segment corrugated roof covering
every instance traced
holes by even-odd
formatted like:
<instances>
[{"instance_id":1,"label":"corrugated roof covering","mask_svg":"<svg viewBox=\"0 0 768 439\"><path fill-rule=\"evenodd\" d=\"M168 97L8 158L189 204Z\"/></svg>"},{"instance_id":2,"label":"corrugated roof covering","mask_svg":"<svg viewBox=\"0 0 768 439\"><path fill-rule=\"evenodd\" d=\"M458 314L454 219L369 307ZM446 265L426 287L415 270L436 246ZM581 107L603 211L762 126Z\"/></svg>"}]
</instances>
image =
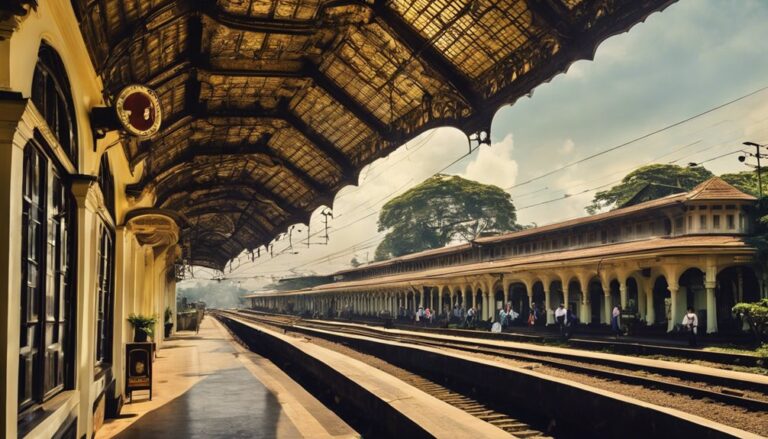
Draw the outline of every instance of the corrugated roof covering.
<instances>
[{"instance_id":1,"label":"corrugated roof covering","mask_svg":"<svg viewBox=\"0 0 768 439\"><path fill-rule=\"evenodd\" d=\"M674 0L72 0L92 60L104 83L108 102L128 83L142 83L154 88L160 97L165 118L161 132L149 140L124 142L130 163L147 162L140 182L127 190L137 198L156 192L155 207L175 210L189 219L190 229L184 231L185 254L191 263L218 268L242 251L263 245L294 222L306 222L318 205L331 205L334 194L345 185L356 184L360 169L427 129L449 125L463 130L474 142L488 141L491 121L497 109L518 99L580 59L591 59L598 45L609 36L623 32Z\"/></svg>"}]
</instances>

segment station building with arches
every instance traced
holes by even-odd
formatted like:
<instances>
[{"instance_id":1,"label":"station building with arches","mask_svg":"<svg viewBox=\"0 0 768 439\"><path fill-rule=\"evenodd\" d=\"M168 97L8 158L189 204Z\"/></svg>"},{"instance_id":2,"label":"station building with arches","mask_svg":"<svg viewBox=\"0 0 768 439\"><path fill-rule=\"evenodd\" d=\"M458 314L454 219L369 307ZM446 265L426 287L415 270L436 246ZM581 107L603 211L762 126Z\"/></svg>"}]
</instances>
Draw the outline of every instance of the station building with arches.
<instances>
[{"instance_id":1,"label":"station building with arches","mask_svg":"<svg viewBox=\"0 0 768 439\"><path fill-rule=\"evenodd\" d=\"M547 312L546 323L554 323L553 310L561 303L572 309L582 323L608 324L614 305L635 312L646 325L661 325L672 331L689 305L697 310L707 333L740 331L742 326L730 310L735 303L766 298L766 273L755 258L755 249L746 242L754 226L755 199L715 176L691 190L585 217L497 236L479 238L471 243L415 253L335 273L329 277L334 281L303 290L252 294L247 296L252 307L298 311L339 312L347 306L355 313L375 315L383 310L396 313L401 306L411 310L421 306L439 310L456 305L477 308L483 320L496 319L496 311L509 301L516 312L527 315L532 304Z\"/></svg>"}]
</instances>

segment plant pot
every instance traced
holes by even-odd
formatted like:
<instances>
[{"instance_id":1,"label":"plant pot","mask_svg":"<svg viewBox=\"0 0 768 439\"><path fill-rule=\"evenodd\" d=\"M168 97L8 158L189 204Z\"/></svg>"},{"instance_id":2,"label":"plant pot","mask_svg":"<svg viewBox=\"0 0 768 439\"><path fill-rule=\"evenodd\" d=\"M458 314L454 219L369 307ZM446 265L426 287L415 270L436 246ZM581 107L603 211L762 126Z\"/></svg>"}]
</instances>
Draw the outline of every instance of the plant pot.
<instances>
[{"instance_id":1,"label":"plant pot","mask_svg":"<svg viewBox=\"0 0 768 439\"><path fill-rule=\"evenodd\" d=\"M171 336L171 332L173 327L173 323L171 322L169 322L164 324L164 338L168 338Z\"/></svg>"},{"instance_id":2,"label":"plant pot","mask_svg":"<svg viewBox=\"0 0 768 439\"><path fill-rule=\"evenodd\" d=\"M148 337L148 334L142 329L144 328L140 328L136 327L138 328L134 328L134 342L146 342Z\"/></svg>"}]
</instances>

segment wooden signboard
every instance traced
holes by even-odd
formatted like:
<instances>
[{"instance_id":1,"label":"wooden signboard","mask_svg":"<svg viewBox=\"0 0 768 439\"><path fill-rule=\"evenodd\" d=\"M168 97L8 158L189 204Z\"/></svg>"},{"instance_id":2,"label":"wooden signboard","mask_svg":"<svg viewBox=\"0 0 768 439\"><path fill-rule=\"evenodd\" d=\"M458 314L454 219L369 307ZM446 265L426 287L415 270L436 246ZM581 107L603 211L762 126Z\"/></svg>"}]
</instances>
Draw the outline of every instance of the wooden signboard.
<instances>
[{"instance_id":1,"label":"wooden signboard","mask_svg":"<svg viewBox=\"0 0 768 439\"><path fill-rule=\"evenodd\" d=\"M126 343L126 392L129 398L132 402L132 392L138 390L149 390L149 398L152 399L152 366L153 342Z\"/></svg>"}]
</instances>

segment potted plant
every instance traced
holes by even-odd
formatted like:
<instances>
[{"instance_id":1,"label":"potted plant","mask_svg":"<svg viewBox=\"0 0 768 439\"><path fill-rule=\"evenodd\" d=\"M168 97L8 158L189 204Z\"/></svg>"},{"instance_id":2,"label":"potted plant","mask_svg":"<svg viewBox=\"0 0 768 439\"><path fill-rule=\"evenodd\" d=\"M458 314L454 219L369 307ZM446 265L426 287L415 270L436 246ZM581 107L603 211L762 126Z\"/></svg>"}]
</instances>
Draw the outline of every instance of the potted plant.
<instances>
[{"instance_id":1,"label":"potted plant","mask_svg":"<svg viewBox=\"0 0 768 439\"><path fill-rule=\"evenodd\" d=\"M152 337L154 332L154 326L156 322L156 316L147 316L134 314L130 314L128 320L134 326L134 342L146 342L148 336Z\"/></svg>"},{"instance_id":2,"label":"potted plant","mask_svg":"<svg viewBox=\"0 0 768 439\"><path fill-rule=\"evenodd\" d=\"M168 339L171 335L173 324L172 318L173 314L170 307L166 307L164 314L164 337Z\"/></svg>"}]
</instances>

